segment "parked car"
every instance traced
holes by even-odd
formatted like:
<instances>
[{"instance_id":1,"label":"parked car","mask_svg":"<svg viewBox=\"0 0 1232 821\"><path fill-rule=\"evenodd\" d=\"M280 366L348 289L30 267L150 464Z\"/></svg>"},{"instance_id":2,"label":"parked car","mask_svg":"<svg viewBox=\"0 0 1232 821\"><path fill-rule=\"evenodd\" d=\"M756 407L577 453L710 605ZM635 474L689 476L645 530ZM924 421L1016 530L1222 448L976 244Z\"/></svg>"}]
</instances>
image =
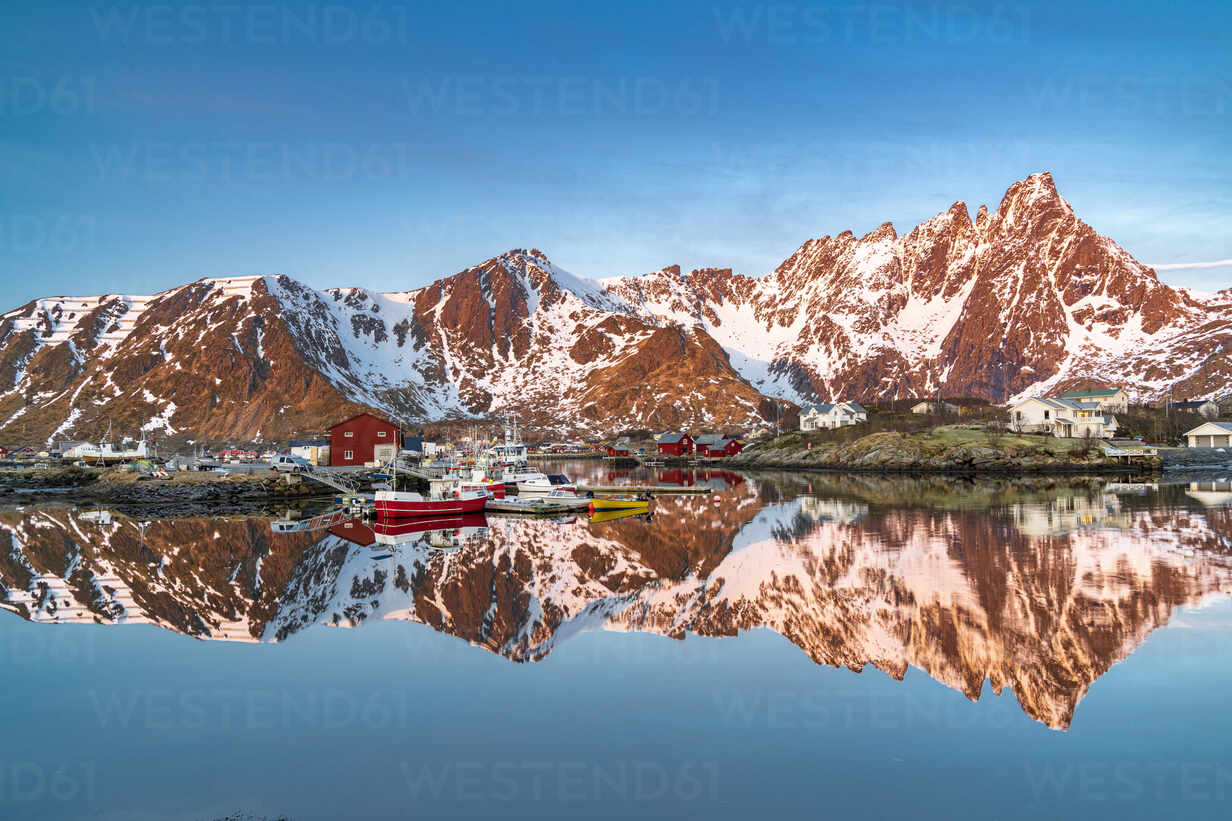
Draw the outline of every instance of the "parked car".
<instances>
[{"instance_id":1,"label":"parked car","mask_svg":"<svg viewBox=\"0 0 1232 821\"><path fill-rule=\"evenodd\" d=\"M300 473L309 471L312 467L311 463L301 457L284 454L278 454L269 459L268 463L273 470L280 473Z\"/></svg>"}]
</instances>

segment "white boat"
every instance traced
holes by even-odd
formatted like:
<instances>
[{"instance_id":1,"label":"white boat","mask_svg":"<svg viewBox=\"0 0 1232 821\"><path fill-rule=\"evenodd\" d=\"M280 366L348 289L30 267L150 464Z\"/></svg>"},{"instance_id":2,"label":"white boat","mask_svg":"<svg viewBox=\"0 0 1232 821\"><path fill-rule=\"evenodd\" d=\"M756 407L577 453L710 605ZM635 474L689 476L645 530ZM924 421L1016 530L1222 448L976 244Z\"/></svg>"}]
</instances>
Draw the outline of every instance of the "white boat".
<instances>
[{"instance_id":1,"label":"white boat","mask_svg":"<svg viewBox=\"0 0 1232 821\"><path fill-rule=\"evenodd\" d=\"M510 464L524 467L528 461L527 447L522 443L516 420L512 417L506 417L504 428L504 442L490 447L484 454L487 461L492 464Z\"/></svg>"},{"instance_id":2,"label":"white boat","mask_svg":"<svg viewBox=\"0 0 1232 821\"><path fill-rule=\"evenodd\" d=\"M70 457L90 463L117 463L147 458L149 454L144 439L134 448L116 448L109 442L104 442L100 445L85 443L75 446Z\"/></svg>"},{"instance_id":3,"label":"white boat","mask_svg":"<svg viewBox=\"0 0 1232 821\"><path fill-rule=\"evenodd\" d=\"M568 493L576 496L577 488L576 483L572 482L565 474L541 474L537 477L517 481L518 494L526 493L537 494L551 494L555 492Z\"/></svg>"}]
</instances>

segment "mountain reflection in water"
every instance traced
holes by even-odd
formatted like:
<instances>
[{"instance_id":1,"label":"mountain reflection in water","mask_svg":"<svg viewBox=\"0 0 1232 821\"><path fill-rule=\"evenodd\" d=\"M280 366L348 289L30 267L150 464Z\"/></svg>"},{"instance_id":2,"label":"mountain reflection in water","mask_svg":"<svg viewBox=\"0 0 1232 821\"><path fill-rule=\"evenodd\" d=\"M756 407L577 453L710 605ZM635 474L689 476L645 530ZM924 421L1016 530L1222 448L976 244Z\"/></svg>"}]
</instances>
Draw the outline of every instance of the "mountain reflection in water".
<instances>
[{"instance_id":1,"label":"mountain reflection in water","mask_svg":"<svg viewBox=\"0 0 1232 821\"><path fill-rule=\"evenodd\" d=\"M1181 607L1232 590L1232 486L1218 480L1166 486L1113 484L1089 480L968 482L822 475L806 480L726 475L701 478L715 493L702 496L659 496L653 515L591 522L584 516L557 521L472 516L383 527L338 514L277 521L255 516L139 519L115 512L39 507L0 511L0 606L35 622L150 623L202 639L282 641L315 624L357 626L371 619L414 620L517 662L541 661L566 637L594 629L729 637L758 626L775 630L819 663L859 670L870 664L901 680L910 665L975 700L987 680L996 693L1009 686L1027 715L1054 728L1067 728L1090 685Z\"/></svg>"}]
</instances>

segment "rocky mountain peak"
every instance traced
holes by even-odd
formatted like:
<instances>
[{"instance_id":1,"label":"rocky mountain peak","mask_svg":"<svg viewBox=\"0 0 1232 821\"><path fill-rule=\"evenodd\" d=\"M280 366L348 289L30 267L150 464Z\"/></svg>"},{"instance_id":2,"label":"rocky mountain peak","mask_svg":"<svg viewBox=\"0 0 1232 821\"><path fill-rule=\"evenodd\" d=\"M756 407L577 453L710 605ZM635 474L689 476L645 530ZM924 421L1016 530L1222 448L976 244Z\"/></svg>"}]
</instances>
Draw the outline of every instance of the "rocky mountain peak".
<instances>
[{"instance_id":1,"label":"rocky mountain peak","mask_svg":"<svg viewBox=\"0 0 1232 821\"><path fill-rule=\"evenodd\" d=\"M1011 185L1003 197L997 211L997 216L1002 223L1013 225L1023 222L1032 222L1037 223L1050 219L1063 219L1074 215L1072 208L1059 194L1051 173L1047 171L1033 174Z\"/></svg>"}]
</instances>

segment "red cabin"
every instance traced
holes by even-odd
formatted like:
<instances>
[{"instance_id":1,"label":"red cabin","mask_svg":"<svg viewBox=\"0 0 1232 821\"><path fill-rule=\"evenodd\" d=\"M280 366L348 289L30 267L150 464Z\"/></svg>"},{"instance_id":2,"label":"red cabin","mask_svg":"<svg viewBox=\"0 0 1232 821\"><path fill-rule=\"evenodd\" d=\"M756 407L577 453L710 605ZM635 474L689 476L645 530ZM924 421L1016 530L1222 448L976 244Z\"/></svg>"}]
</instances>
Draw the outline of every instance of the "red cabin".
<instances>
[{"instance_id":1,"label":"red cabin","mask_svg":"<svg viewBox=\"0 0 1232 821\"><path fill-rule=\"evenodd\" d=\"M607 456L612 457L628 457L630 452L627 446L615 445L609 445L605 448Z\"/></svg>"},{"instance_id":2,"label":"red cabin","mask_svg":"<svg viewBox=\"0 0 1232 821\"><path fill-rule=\"evenodd\" d=\"M742 451L743 445L737 440L724 437L714 442L705 445L699 448L699 453L708 458L717 458L734 456Z\"/></svg>"},{"instance_id":3,"label":"red cabin","mask_svg":"<svg viewBox=\"0 0 1232 821\"><path fill-rule=\"evenodd\" d=\"M694 451L694 441L688 433L670 433L659 436L656 442L657 446L657 453L663 455L680 456L691 455Z\"/></svg>"},{"instance_id":4,"label":"red cabin","mask_svg":"<svg viewBox=\"0 0 1232 821\"><path fill-rule=\"evenodd\" d=\"M352 417L330 427L330 466L361 466L371 461L392 459L398 452L398 428L395 424L366 412Z\"/></svg>"}]
</instances>

